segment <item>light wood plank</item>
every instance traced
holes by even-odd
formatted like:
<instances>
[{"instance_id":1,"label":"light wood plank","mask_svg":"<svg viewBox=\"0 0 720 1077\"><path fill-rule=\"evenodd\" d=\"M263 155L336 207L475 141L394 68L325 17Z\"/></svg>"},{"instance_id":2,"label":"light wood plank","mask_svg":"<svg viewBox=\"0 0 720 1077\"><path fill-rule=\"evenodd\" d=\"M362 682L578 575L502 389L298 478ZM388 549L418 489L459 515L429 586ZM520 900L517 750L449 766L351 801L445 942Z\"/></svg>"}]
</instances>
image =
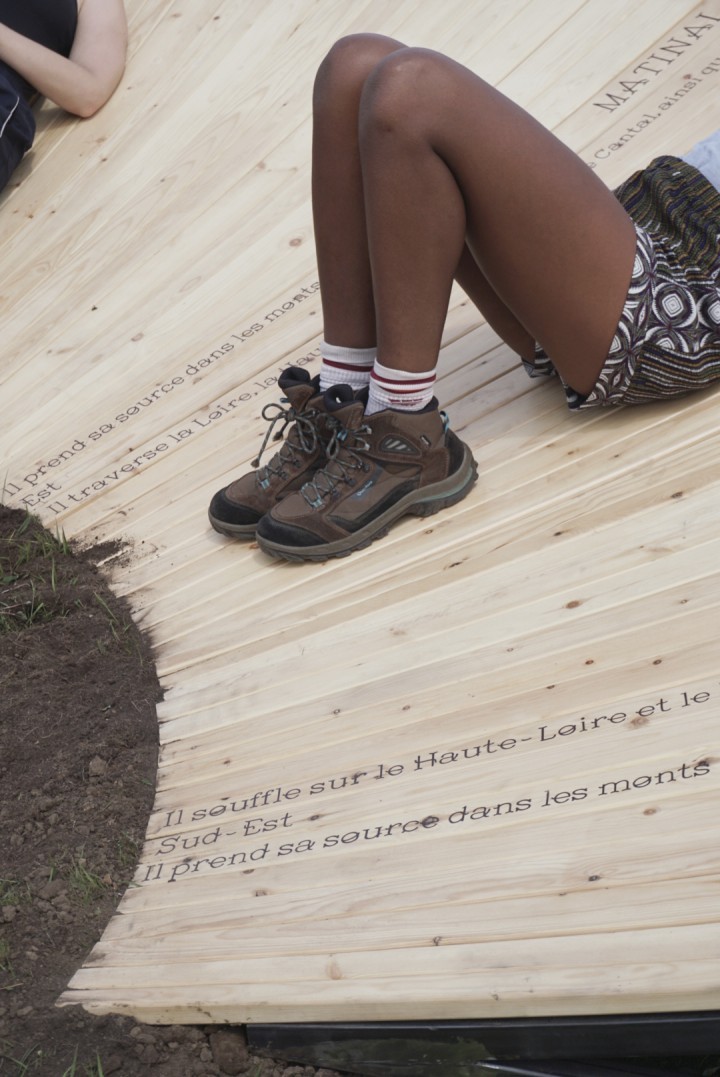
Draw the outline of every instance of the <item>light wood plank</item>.
<instances>
[{"instance_id":1,"label":"light wood plank","mask_svg":"<svg viewBox=\"0 0 720 1077\"><path fill-rule=\"evenodd\" d=\"M432 521L405 520L381 543L328 566L286 566L208 531L208 497L253 459L281 368L299 361L314 373L322 330L309 197L310 95L315 68L334 38L368 29L447 51L527 106L613 185L656 153L681 151L714 127L720 60L720 1L644 0L520 0L459 3L310 0L128 0L132 53L122 88L96 118L80 124L43 105L36 149L3 199L4 361L0 374L5 497L86 542L115 538L123 548L105 568L154 640L166 695L158 710L162 742L156 801L135 880L103 938L62 998L93 1010L175 1022L401 1019L680 1011L717 1008L718 661L717 393L617 414L569 415L557 385L533 384L456 288L443 339L439 395L479 460L481 477L474 495Z\"/></svg>"}]
</instances>

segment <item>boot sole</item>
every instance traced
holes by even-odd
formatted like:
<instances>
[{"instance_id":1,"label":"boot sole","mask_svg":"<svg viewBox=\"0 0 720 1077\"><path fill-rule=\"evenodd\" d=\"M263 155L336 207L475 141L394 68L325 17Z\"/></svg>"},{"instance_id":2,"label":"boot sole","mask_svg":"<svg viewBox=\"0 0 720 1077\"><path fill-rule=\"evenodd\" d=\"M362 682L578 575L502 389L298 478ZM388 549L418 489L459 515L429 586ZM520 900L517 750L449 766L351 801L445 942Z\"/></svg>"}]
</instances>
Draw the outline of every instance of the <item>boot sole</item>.
<instances>
[{"instance_id":1,"label":"boot sole","mask_svg":"<svg viewBox=\"0 0 720 1077\"><path fill-rule=\"evenodd\" d=\"M391 525L404 516L411 515L426 517L459 502L467 496L478 477L477 465L469 449L465 446L463 459L458 469L444 480L421 488L407 495L367 526L341 540L307 547L289 546L273 542L257 535L258 546L267 554L275 558L295 562L321 562L333 558L344 557L367 546L387 533Z\"/></svg>"}]
</instances>

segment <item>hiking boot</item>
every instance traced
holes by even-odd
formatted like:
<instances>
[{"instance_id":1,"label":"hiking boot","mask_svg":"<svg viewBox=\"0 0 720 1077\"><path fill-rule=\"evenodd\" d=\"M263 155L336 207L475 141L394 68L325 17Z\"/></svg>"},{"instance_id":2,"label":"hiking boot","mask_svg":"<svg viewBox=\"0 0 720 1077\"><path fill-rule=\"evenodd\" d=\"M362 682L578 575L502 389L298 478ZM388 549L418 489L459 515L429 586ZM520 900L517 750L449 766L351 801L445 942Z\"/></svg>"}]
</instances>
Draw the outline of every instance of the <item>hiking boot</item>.
<instances>
[{"instance_id":1,"label":"hiking boot","mask_svg":"<svg viewBox=\"0 0 720 1077\"><path fill-rule=\"evenodd\" d=\"M254 537L257 523L275 504L307 482L326 462L325 447L330 437L324 406L324 397L319 391L319 376L312 379L304 368L290 367L279 376L278 384L283 393L281 403L267 404L261 414L270 424L258 456L253 462L254 470L245 474L214 495L209 508L209 520L215 530L230 537L250 539ZM283 446L265 466L259 466L260 458L279 422L283 422L272 440L281 439L286 428L291 427Z\"/></svg>"},{"instance_id":2,"label":"hiking boot","mask_svg":"<svg viewBox=\"0 0 720 1077\"><path fill-rule=\"evenodd\" d=\"M328 463L304 486L271 509L258 524L257 541L262 549L273 556L295 561L321 561L350 554L385 534L392 523L404 515L427 516L466 497L477 477L477 467L469 448L450 429L435 399L421 412L406 412L388 409L366 417L363 394L354 395L350 387L342 384L325 392L324 407L337 424L327 448Z\"/></svg>"}]
</instances>

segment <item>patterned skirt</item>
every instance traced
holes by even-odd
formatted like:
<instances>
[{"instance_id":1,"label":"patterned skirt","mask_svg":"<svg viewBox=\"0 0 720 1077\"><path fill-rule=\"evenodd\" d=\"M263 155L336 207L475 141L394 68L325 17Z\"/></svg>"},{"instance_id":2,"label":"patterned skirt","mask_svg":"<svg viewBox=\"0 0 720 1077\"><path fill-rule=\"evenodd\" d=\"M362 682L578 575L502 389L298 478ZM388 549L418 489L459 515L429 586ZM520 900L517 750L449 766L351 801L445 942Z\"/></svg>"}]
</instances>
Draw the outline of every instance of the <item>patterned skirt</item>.
<instances>
[{"instance_id":1,"label":"patterned skirt","mask_svg":"<svg viewBox=\"0 0 720 1077\"><path fill-rule=\"evenodd\" d=\"M621 399L607 399L608 403L635 404L704 388L720 378L720 194L696 168L674 157L658 157L648 168L634 174L614 192L636 224L639 238L634 277L623 314L631 314L621 350L630 356L631 370ZM612 362L612 348L607 363Z\"/></svg>"},{"instance_id":2,"label":"patterned skirt","mask_svg":"<svg viewBox=\"0 0 720 1077\"><path fill-rule=\"evenodd\" d=\"M626 405L653 401L707 387L720 378L720 192L692 166L675 157L665 156L655 159L648 167L635 173L614 192L636 225L637 239L636 253L628 295L606 360L592 392L586 398L565 387L570 409L607 405ZM555 373L551 362L538 346L535 364L525 364L530 376Z\"/></svg>"}]
</instances>

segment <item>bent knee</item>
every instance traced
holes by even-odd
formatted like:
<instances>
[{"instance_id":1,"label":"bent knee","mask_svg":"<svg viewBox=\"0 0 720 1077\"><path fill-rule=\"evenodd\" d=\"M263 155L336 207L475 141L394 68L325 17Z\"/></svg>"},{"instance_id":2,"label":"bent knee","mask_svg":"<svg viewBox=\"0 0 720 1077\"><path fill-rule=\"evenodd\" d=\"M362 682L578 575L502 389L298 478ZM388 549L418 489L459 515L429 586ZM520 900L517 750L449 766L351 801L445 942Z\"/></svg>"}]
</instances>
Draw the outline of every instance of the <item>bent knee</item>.
<instances>
[{"instance_id":1,"label":"bent knee","mask_svg":"<svg viewBox=\"0 0 720 1077\"><path fill-rule=\"evenodd\" d=\"M376 64L366 79L361 100L361 135L366 138L374 130L420 132L449 99L447 78L448 66L454 64L448 57L427 48L405 48L400 52L391 54Z\"/></svg>"},{"instance_id":2,"label":"bent knee","mask_svg":"<svg viewBox=\"0 0 720 1077\"><path fill-rule=\"evenodd\" d=\"M395 51L405 49L402 43L391 38L371 33L359 33L346 36L335 42L319 66L315 81L314 95L316 100L325 92L337 93L345 89L359 91L370 74L379 63Z\"/></svg>"},{"instance_id":3,"label":"bent knee","mask_svg":"<svg viewBox=\"0 0 720 1077\"><path fill-rule=\"evenodd\" d=\"M365 127L376 125L395 127L399 121L406 126L423 122L428 110L440 106L448 97L453 68L458 65L447 57L430 49L409 47L385 57L373 67L364 84L361 105L361 116Z\"/></svg>"}]
</instances>

